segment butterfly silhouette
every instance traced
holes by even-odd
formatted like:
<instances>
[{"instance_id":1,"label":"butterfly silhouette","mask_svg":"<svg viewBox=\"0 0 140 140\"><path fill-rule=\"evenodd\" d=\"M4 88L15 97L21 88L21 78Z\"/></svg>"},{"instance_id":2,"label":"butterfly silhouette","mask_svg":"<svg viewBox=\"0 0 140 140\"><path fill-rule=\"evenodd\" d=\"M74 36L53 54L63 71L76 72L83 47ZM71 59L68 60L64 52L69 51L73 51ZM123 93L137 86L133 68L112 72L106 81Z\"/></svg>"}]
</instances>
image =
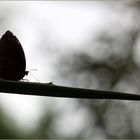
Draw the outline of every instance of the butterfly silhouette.
<instances>
[{"instance_id":1,"label":"butterfly silhouette","mask_svg":"<svg viewBox=\"0 0 140 140\"><path fill-rule=\"evenodd\" d=\"M26 61L24 51L21 44L20 43L16 36L15 37L11 31L7 31L2 37L0 40L0 79L11 80L17 81L23 79L24 76L28 74L28 71L25 71L26 67Z\"/></svg>"}]
</instances>

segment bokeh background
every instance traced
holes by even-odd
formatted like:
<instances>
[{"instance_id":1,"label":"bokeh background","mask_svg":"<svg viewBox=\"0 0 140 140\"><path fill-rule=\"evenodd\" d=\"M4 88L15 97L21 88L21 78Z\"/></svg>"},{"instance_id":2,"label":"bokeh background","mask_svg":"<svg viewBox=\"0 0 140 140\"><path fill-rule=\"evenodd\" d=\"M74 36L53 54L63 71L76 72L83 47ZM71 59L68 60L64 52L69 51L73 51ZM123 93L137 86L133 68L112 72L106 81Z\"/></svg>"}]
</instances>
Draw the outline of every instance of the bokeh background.
<instances>
[{"instance_id":1,"label":"bokeh background","mask_svg":"<svg viewBox=\"0 0 140 140\"><path fill-rule=\"evenodd\" d=\"M98 89L118 91L129 93L140 93L140 7L140 1L81 1L0 1L0 37L8 30L12 31L20 41L26 54L27 68L30 72L28 76L24 78L34 82L39 82L31 75L33 75L42 83L52 82L59 85L85 88L94 89ZM131 139L140 138L140 103L131 101L105 100L70 99L21 95L17 95L5 93L0 93L0 138L30 138L35 139L48 138L99 139ZM36 68L37 71L31 70Z\"/></svg>"}]
</instances>

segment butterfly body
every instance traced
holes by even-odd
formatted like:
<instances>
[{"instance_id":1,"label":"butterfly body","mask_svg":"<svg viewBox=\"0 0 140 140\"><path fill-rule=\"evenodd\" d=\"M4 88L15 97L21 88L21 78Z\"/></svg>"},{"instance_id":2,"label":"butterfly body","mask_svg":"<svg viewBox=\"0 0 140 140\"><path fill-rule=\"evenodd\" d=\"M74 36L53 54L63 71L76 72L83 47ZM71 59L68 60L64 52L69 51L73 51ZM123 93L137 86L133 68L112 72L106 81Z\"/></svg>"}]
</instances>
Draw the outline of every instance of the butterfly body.
<instances>
[{"instance_id":1,"label":"butterfly body","mask_svg":"<svg viewBox=\"0 0 140 140\"><path fill-rule=\"evenodd\" d=\"M24 76L28 74L28 71L25 71L26 67L26 61L24 51L19 41L16 36L14 36L12 32L8 31L2 36L2 37L0 41L0 79L11 80L17 81L22 79Z\"/></svg>"}]
</instances>

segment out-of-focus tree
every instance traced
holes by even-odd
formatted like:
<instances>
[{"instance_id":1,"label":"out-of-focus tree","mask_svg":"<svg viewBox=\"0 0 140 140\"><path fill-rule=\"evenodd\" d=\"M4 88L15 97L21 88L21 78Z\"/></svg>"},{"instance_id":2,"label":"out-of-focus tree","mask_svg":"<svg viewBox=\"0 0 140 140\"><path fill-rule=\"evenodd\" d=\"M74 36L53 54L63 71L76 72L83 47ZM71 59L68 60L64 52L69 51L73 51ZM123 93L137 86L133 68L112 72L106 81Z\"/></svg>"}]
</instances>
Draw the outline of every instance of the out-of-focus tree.
<instances>
[{"instance_id":1,"label":"out-of-focus tree","mask_svg":"<svg viewBox=\"0 0 140 140\"><path fill-rule=\"evenodd\" d=\"M10 117L8 117L4 111L5 110L0 109L0 138L4 138L2 139L6 138L4 139L11 138L18 138L18 134L16 130L16 128L14 128L14 124L12 120L11 121Z\"/></svg>"},{"instance_id":2,"label":"out-of-focus tree","mask_svg":"<svg viewBox=\"0 0 140 140\"><path fill-rule=\"evenodd\" d=\"M58 67L58 72L65 82L71 81L70 85L78 87L94 88L98 89L109 90L115 90L125 92L131 92L135 93L140 91L139 85L140 81L140 68L137 60L139 56L136 56L138 51L139 43L139 31L140 27L139 25L140 21L134 21L135 17L139 15L138 5L131 5L123 3L120 8L120 11L118 6L118 12L124 11L130 11L130 15L132 24L131 28L125 28L125 26L118 22L116 27L113 25L108 28L105 27L105 30L101 30L93 40L89 44L85 44L84 49L73 54L73 52L62 56L62 59L60 59L61 65L60 63ZM138 131L140 130L135 131L133 123L134 123L133 116L130 114L134 111L129 109L130 103L133 107L135 105L130 102L124 102L116 101L84 100L79 100L79 108L88 108L90 116L94 117L90 120L87 119L87 122L91 122L88 128L82 133L84 138L89 131L90 133L89 137L95 137L95 129L99 130L98 133L102 132L105 138L139 138ZM124 25L128 26L127 19ZM125 14L123 17L125 20Z\"/></svg>"},{"instance_id":3,"label":"out-of-focus tree","mask_svg":"<svg viewBox=\"0 0 140 140\"><path fill-rule=\"evenodd\" d=\"M74 53L72 52L64 53L59 60L56 66L59 79L70 85L77 87L111 90L114 90L128 92L139 92L140 75L138 59L137 55L139 43L139 21L133 19L139 19L139 13L138 6L139 2L130 3L132 4L124 3L120 4L115 10L120 14L123 21L123 25L119 21L116 23L109 26L109 28L105 27L104 30L100 30L96 36L89 41L89 43L83 45L80 50ZM27 134L21 134L15 129L11 129L10 124L14 126L12 121L5 119L7 118L1 110L0 115L0 138L76 138L118 138L140 138L139 134L140 130L136 129L139 124L135 119L133 115L135 111L135 107L136 103L119 101L93 100L82 100L71 100L65 104L61 111L54 111L50 110L46 113L45 109L36 127L31 133ZM75 129L71 134L65 134L65 129ZM69 105L71 103L75 104L74 108L71 112ZM71 124L75 124L79 121L79 127L75 128ZM125 22L126 15L132 17ZM128 15L123 13L128 13L126 12L130 11ZM64 116L62 112L66 112ZM131 25L127 22L131 22Z\"/></svg>"}]
</instances>

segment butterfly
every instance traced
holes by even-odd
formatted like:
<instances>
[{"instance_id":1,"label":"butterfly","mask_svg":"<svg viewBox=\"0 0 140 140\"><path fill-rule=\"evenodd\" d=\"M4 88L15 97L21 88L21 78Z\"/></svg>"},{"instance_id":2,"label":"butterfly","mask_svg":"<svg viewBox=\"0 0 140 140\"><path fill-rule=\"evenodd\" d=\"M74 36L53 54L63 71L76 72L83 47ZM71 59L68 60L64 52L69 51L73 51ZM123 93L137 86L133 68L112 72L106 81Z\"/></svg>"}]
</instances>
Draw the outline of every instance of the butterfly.
<instances>
[{"instance_id":1,"label":"butterfly","mask_svg":"<svg viewBox=\"0 0 140 140\"><path fill-rule=\"evenodd\" d=\"M0 79L10 80L17 81L23 79L24 76L28 74L28 71L24 70L26 69L26 60L25 56L24 51L21 44L15 35L10 31L6 31L6 33L1 37L0 42Z\"/></svg>"}]
</instances>

